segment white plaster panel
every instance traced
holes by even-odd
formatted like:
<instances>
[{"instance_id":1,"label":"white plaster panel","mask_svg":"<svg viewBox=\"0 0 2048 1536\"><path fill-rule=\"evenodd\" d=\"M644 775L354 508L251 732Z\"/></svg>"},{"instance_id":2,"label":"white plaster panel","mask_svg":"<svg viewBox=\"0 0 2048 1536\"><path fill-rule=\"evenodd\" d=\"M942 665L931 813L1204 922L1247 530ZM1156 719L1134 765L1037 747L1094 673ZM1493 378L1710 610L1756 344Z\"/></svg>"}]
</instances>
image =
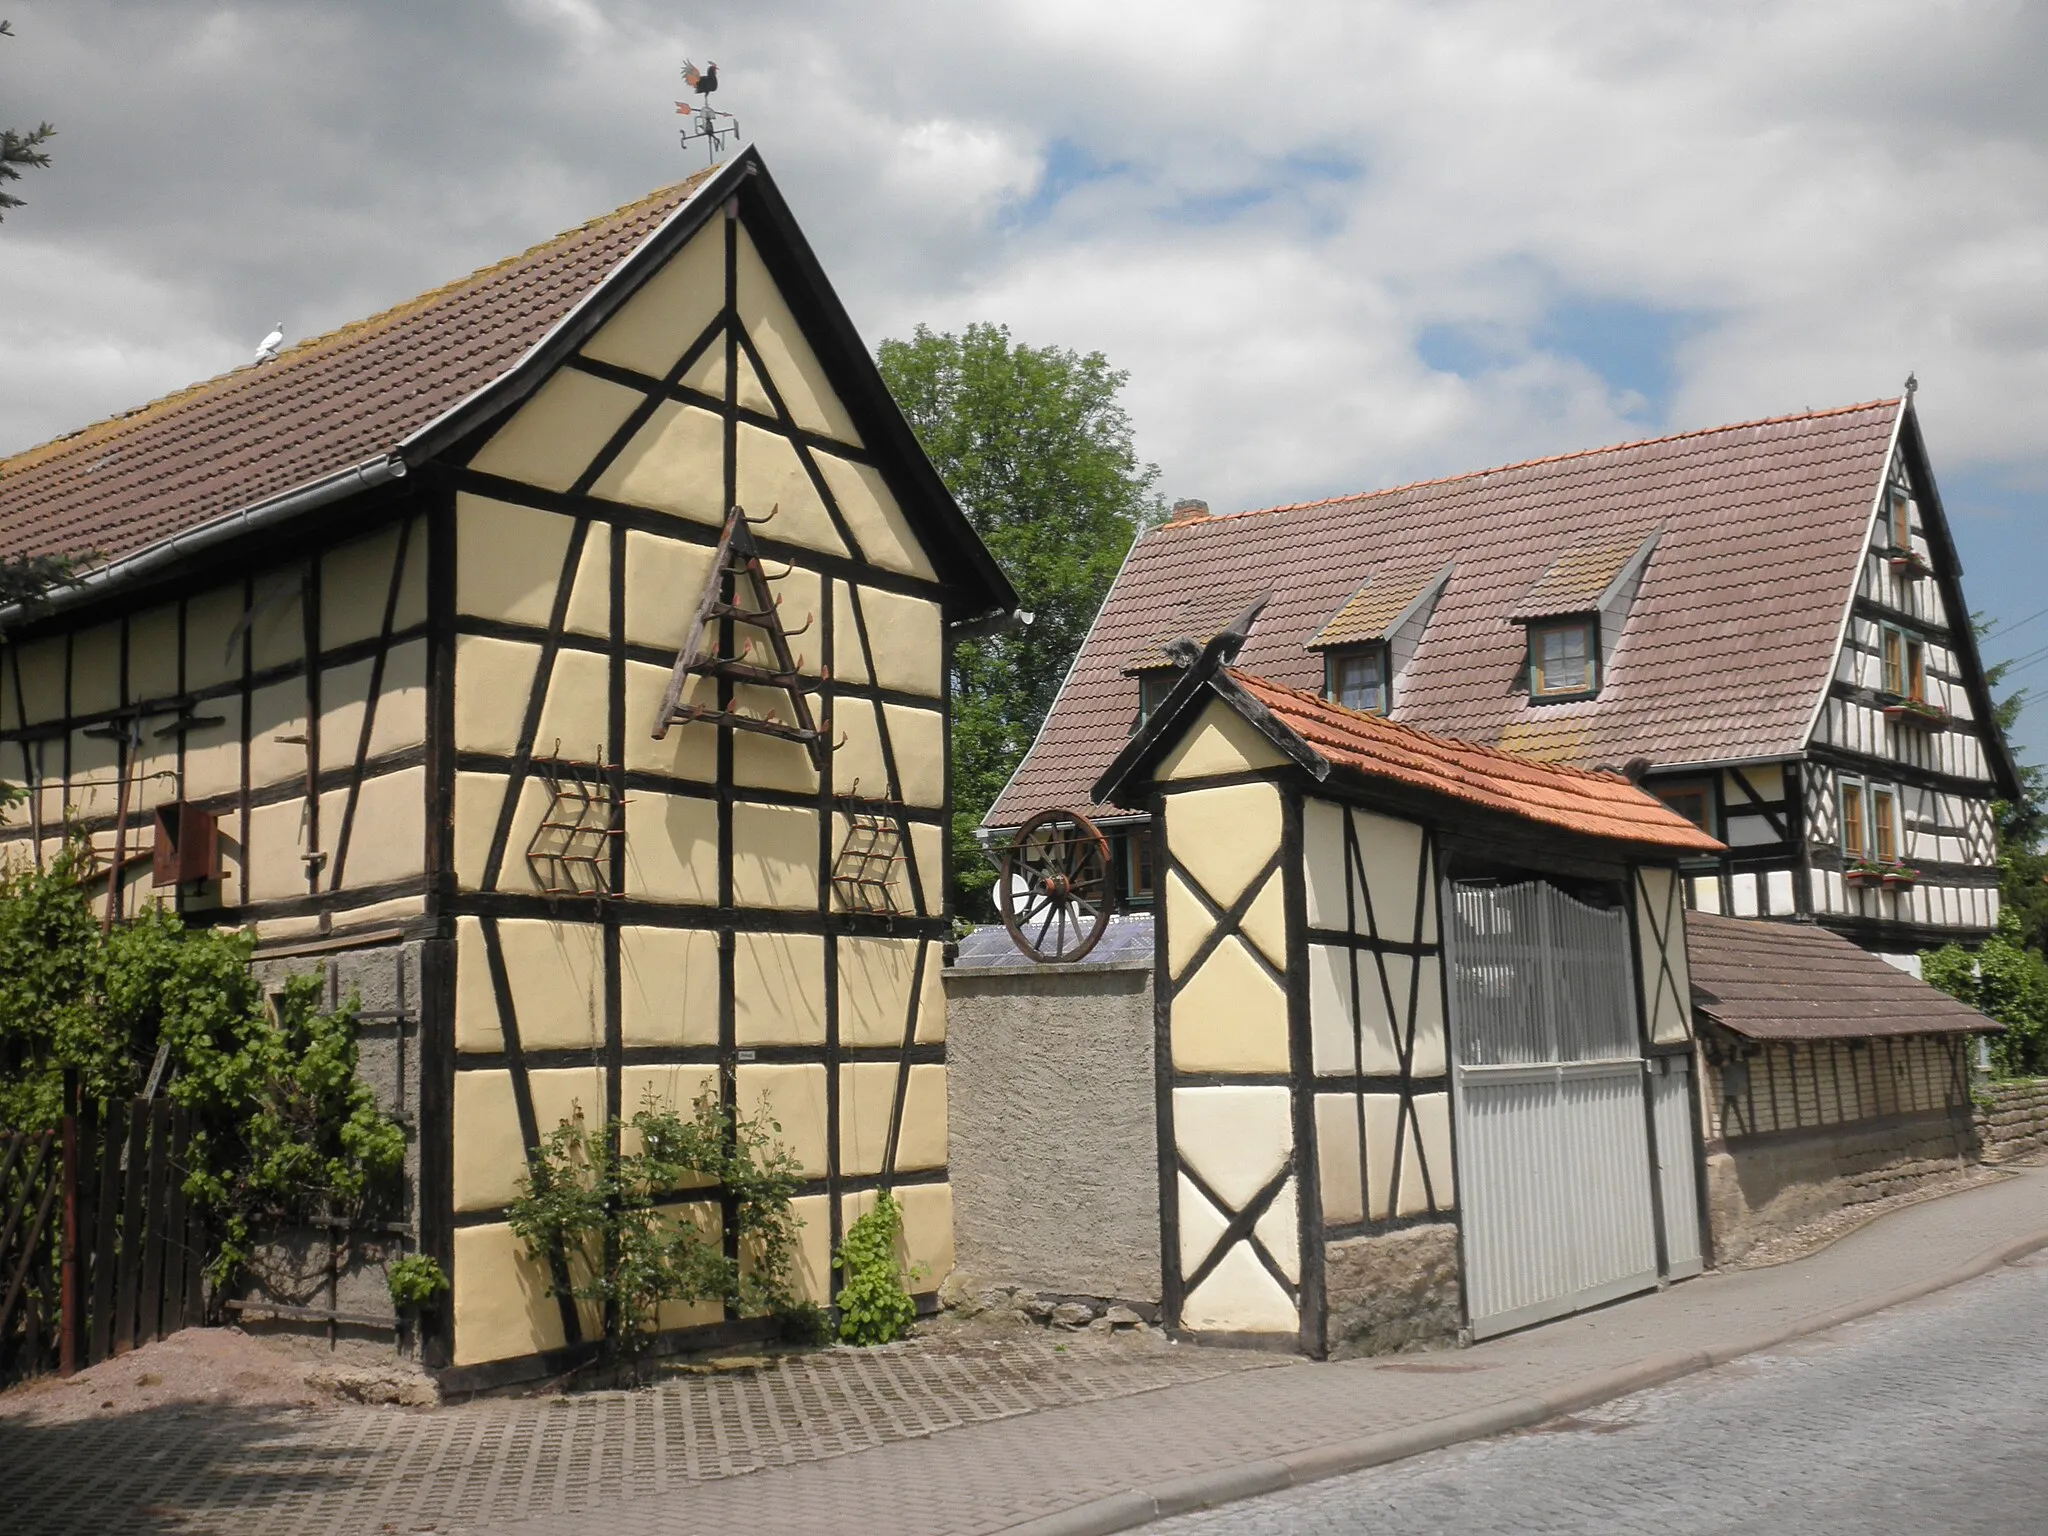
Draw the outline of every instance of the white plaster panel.
<instances>
[{"instance_id":1,"label":"white plaster panel","mask_svg":"<svg viewBox=\"0 0 2048 1536\"><path fill-rule=\"evenodd\" d=\"M27 722L31 724L54 721L64 717L67 659L66 642L62 636L11 646L10 671L6 693L11 705L14 694L14 672L18 670L21 694Z\"/></svg>"},{"instance_id":2,"label":"white plaster panel","mask_svg":"<svg viewBox=\"0 0 2048 1536\"><path fill-rule=\"evenodd\" d=\"M1306 916L1309 926L1343 931L1347 925L1343 828L1344 808L1312 797L1303 803L1303 848L1306 894Z\"/></svg>"},{"instance_id":3,"label":"white plaster panel","mask_svg":"<svg viewBox=\"0 0 2048 1536\"><path fill-rule=\"evenodd\" d=\"M1281 831L1281 804L1278 788L1269 783L1255 783L1170 794L1165 806L1169 851L1218 906L1229 907L1278 850Z\"/></svg>"},{"instance_id":4,"label":"white plaster panel","mask_svg":"<svg viewBox=\"0 0 2048 1536\"><path fill-rule=\"evenodd\" d=\"M1206 908L1201 905L1177 871L1168 870L1164 876L1165 912L1169 976L1176 980L1180 978L1188 962L1205 942L1214 925Z\"/></svg>"},{"instance_id":5,"label":"white plaster panel","mask_svg":"<svg viewBox=\"0 0 2048 1536\"><path fill-rule=\"evenodd\" d=\"M1732 914L1737 917L1754 917L1759 915L1758 885L1755 872L1737 872L1731 876Z\"/></svg>"},{"instance_id":6,"label":"white plaster panel","mask_svg":"<svg viewBox=\"0 0 2048 1536\"><path fill-rule=\"evenodd\" d=\"M936 709L920 709L890 704L884 707L884 716L898 767L901 799L914 807L941 808L945 801L946 746L943 717Z\"/></svg>"},{"instance_id":7,"label":"white plaster panel","mask_svg":"<svg viewBox=\"0 0 2048 1536\"><path fill-rule=\"evenodd\" d=\"M508 1226L496 1223L458 1228L454 1231L450 1305L453 1322L453 1360L458 1367L529 1355L562 1347L564 1340L557 1301L548 1294L546 1269L525 1254L523 1245Z\"/></svg>"},{"instance_id":8,"label":"white plaster panel","mask_svg":"<svg viewBox=\"0 0 2048 1536\"><path fill-rule=\"evenodd\" d=\"M1282 870L1276 865L1240 921L1240 933L1280 971L1287 968L1287 938L1285 888Z\"/></svg>"},{"instance_id":9,"label":"white plaster panel","mask_svg":"<svg viewBox=\"0 0 2048 1536\"><path fill-rule=\"evenodd\" d=\"M871 701L852 697L840 697L830 728L833 735L832 764L835 794L851 795L863 790L871 796L887 787L886 763L881 750L878 711L880 706Z\"/></svg>"},{"instance_id":10,"label":"white plaster panel","mask_svg":"<svg viewBox=\"0 0 2048 1536\"><path fill-rule=\"evenodd\" d=\"M1410 1068L1412 1075L1420 1077L1435 1076L1447 1070L1446 1028L1443 1010L1443 993L1439 958L1425 955L1412 962L1415 968L1414 985L1416 989Z\"/></svg>"},{"instance_id":11,"label":"white plaster panel","mask_svg":"<svg viewBox=\"0 0 2048 1536\"><path fill-rule=\"evenodd\" d=\"M74 633L71 661L71 714L76 717L112 710L121 703L121 632L117 622L90 627Z\"/></svg>"},{"instance_id":12,"label":"white plaster panel","mask_svg":"<svg viewBox=\"0 0 2048 1536\"><path fill-rule=\"evenodd\" d=\"M827 1090L826 1068L821 1064L743 1063L736 1068L735 1111L744 1120L763 1113L782 1128L776 1139L791 1153L804 1177L822 1177L827 1170L828 1146L826 1110Z\"/></svg>"},{"instance_id":13,"label":"white plaster panel","mask_svg":"<svg viewBox=\"0 0 2048 1536\"><path fill-rule=\"evenodd\" d=\"M1178 1217L1179 1253L1181 1273L1185 1277L1197 1269L1227 1229L1229 1221L1201 1193L1184 1172L1176 1176L1179 1199Z\"/></svg>"},{"instance_id":14,"label":"white plaster panel","mask_svg":"<svg viewBox=\"0 0 2048 1536\"><path fill-rule=\"evenodd\" d=\"M626 663L625 761L628 769L656 771L689 781L711 783L716 779L717 726L703 723L672 725L658 741L651 733L671 675L670 668L630 661ZM716 697L715 682L707 678L697 678L683 696L683 703L712 704Z\"/></svg>"},{"instance_id":15,"label":"white plaster panel","mask_svg":"<svg viewBox=\"0 0 2048 1536\"><path fill-rule=\"evenodd\" d=\"M1287 1072L1289 1065L1286 998L1279 985L1258 964L1239 937L1226 936L1183 984L1171 1004L1171 1047L1174 1066L1186 1072Z\"/></svg>"},{"instance_id":16,"label":"white plaster panel","mask_svg":"<svg viewBox=\"0 0 2048 1536\"><path fill-rule=\"evenodd\" d=\"M1793 872L1788 869L1777 869L1766 872L1766 892L1771 912L1775 915L1784 915L1792 912L1794 905Z\"/></svg>"},{"instance_id":17,"label":"white plaster panel","mask_svg":"<svg viewBox=\"0 0 2048 1536\"><path fill-rule=\"evenodd\" d=\"M426 642L422 640L395 647L387 654L367 754L370 758L421 745L426 738ZM375 663L371 657L361 661L323 670L321 685L322 716L320 754L323 772L352 766L362 742L362 724ZM191 742L199 733L188 733L188 760ZM200 713L216 712L213 705L205 705ZM221 701L224 707L234 709L234 701Z\"/></svg>"},{"instance_id":18,"label":"white plaster panel","mask_svg":"<svg viewBox=\"0 0 2048 1536\"><path fill-rule=\"evenodd\" d=\"M1244 1244L1234 1245L1202 1284L1184 1299L1181 1323L1190 1330L1293 1334L1299 1327L1298 1313L1280 1286Z\"/></svg>"},{"instance_id":19,"label":"white plaster panel","mask_svg":"<svg viewBox=\"0 0 2048 1536\"><path fill-rule=\"evenodd\" d=\"M1300 1280L1300 1218L1297 1181L1291 1177L1276 1195L1272 1203L1254 1226L1254 1234L1290 1282L1298 1285Z\"/></svg>"},{"instance_id":20,"label":"white plaster panel","mask_svg":"<svg viewBox=\"0 0 2048 1536\"><path fill-rule=\"evenodd\" d=\"M249 818L248 846L242 850L241 864L246 884L245 901L268 901L303 897L310 894L303 855L310 851L306 842L306 801L297 798L252 808Z\"/></svg>"},{"instance_id":21,"label":"white plaster panel","mask_svg":"<svg viewBox=\"0 0 2048 1536\"><path fill-rule=\"evenodd\" d=\"M1293 1148L1290 1093L1286 1086L1175 1088L1172 1093L1175 1142L1181 1158L1220 1198L1240 1210L1281 1170Z\"/></svg>"},{"instance_id":22,"label":"white plaster panel","mask_svg":"<svg viewBox=\"0 0 2048 1536\"><path fill-rule=\"evenodd\" d=\"M711 576L715 552L710 548L637 530L626 531L625 574L626 637L630 643L653 646L672 652L679 649Z\"/></svg>"},{"instance_id":23,"label":"white plaster panel","mask_svg":"<svg viewBox=\"0 0 2048 1536\"><path fill-rule=\"evenodd\" d=\"M621 979L621 1035L625 1046L715 1046L719 1037L719 965L716 933L707 930L627 926L620 929Z\"/></svg>"},{"instance_id":24,"label":"white plaster panel","mask_svg":"<svg viewBox=\"0 0 2048 1536\"><path fill-rule=\"evenodd\" d=\"M920 943L915 939L841 937L838 942L839 1031L842 1044L855 1047L900 1046L909 1017L910 995ZM915 1037L919 1044L944 1040L945 1010L942 970L935 947L927 945Z\"/></svg>"},{"instance_id":25,"label":"white plaster panel","mask_svg":"<svg viewBox=\"0 0 2048 1536\"><path fill-rule=\"evenodd\" d=\"M1445 1093L1417 1094L1413 1100L1414 1124L1412 1128L1418 1134L1421 1153L1426 1161L1429 1185L1437 1210L1450 1209L1454 1203L1454 1171L1451 1151L1449 1097ZM1402 1208L1403 1214L1428 1209L1419 1164L1413 1164L1413 1188L1404 1170Z\"/></svg>"},{"instance_id":26,"label":"white plaster panel","mask_svg":"<svg viewBox=\"0 0 2048 1536\"><path fill-rule=\"evenodd\" d=\"M603 755L609 732L609 683L607 658L595 653L564 648L555 653L533 749L537 756L592 763Z\"/></svg>"},{"instance_id":27,"label":"white plaster panel","mask_svg":"<svg viewBox=\"0 0 2048 1536\"><path fill-rule=\"evenodd\" d=\"M1424 847L1422 829L1415 824L1365 811L1352 812L1374 925L1380 938L1407 942L1415 940L1418 932L1418 896Z\"/></svg>"},{"instance_id":28,"label":"white plaster panel","mask_svg":"<svg viewBox=\"0 0 2048 1536\"><path fill-rule=\"evenodd\" d=\"M1308 946L1309 1003L1312 1065L1317 1074L1353 1074L1357 1072L1357 1045L1352 1022L1350 960L1349 952L1341 947L1312 944Z\"/></svg>"},{"instance_id":29,"label":"white plaster panel","mask_svg":"<svg viewBox=\"0 0 2048 1536\"><path fill-rule=\"evenodd\" d=\"M371 536L343 544L322 554L320 644L324 650L381 634L399 542L399 528L395 525ZM400 577L399 598L391 616L394 631L418 624L426 618L425 576L426 548L424 524L415 518L407 544L406 565Z\"/></svg>"},{"instance_id":30,"label":"white plaster panel","mask_svg":"<svg viewBox=\"0 0 2048 1536\"><path fill-rule=\"evenodd\" d=\"M1394 1213L1393 1184L1395 1151L1403 1114L1401 1098L1395 1094L1368 1094L1361 1097L1366 1134L1366 1173L1370 1219L1381 1220Z\"/></svg>"},{"instance_id":31,"label":"white plaster panel","mask_svg":"<svg viewBox=\"0 0 2048 1536\"><path fill-rule=\"evenodd\" d=\"M129 619L128 658L128 700L133 701L166 698L179 692L178 660L179 656L178 615L176 607L167 605L141 611ZM12 690L8 687L5 691L11 706Z\"/></svg>"},{"instance_id":32,"label":"white plaster panel","mask_svg":"<svg viewBox=\"0 0 2048 1536\"><path fill-rule=\"evenodd\" d=\"M1318 1094L1315 1100L1319 1181L1323 1220L1328 1226L1354 1223L1364 1219L1363 1190L1361 1184L1361 1119L1355 1094Z\"/></svg>"},{"instance_id":33,"label":"white plaster panel","mask_svg":"<svg viewBox=\"0 0 2048 1536\"><path fill-rule=\"evenodd\" d=\"M457 501L456 605L459 612L544 629L550 621L575 521L562 514L458 492Z\"/></svg>"}]
</instances>

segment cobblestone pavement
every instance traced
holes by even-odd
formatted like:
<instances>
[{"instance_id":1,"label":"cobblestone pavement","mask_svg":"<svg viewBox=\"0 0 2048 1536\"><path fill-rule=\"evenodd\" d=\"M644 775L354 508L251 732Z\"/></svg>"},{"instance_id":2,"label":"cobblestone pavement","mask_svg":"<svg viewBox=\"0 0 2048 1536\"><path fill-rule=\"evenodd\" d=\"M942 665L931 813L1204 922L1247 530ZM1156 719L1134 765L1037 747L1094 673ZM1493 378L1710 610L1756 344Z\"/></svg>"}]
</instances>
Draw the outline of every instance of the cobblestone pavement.
<instances>
[{"instance_id":1,"label":"cobblestone pavement","mask_svg":"<svg viewBox=\"0 0 2048 1536\"><path fill-rule=\"evenodd\" d=\"M1001 1347L957 1342L815 1356L750 1375L693 1379L635 1393L488 1401L428 1413L393 1409L153 1411L66 1425L0 1421L0 1531L28 1536L146 1532L372 1533L422 1531L670 1536L749 1529L791 1536L857 1531L922 1536L993 1532L1128 1490L1455 1415L1664 1353L1718 1346L1945 1273L1981 1253L2048 1227L2048 1171L2032 1172L1894 1213L1806 1260L1742 1274L1705 1276L1659 1293L1457 1352L1325 1365L1188 1346L1098 1351L1081 1335L1060 1353L1051 1335Z\"/></svg>"},{"instance_id":2,"label":"cobblestone pavement","mask_svg":"<svg viewBox=\"0 0 2048 1536\"><path fill-rule=\"evenodd\" d=\"M2039 1322L2048 1306L2048 1260L2037 1258L1908 1306L1515 1436L1479 1443L1149 1526L1157 1536L1420 1536L1446 1532L1591 1535L1797 1531L1806 1536L2031 1536L2048 1528L2048 1390L2042 1387L2048 1354Z\"/></svg>"}]
</instances>

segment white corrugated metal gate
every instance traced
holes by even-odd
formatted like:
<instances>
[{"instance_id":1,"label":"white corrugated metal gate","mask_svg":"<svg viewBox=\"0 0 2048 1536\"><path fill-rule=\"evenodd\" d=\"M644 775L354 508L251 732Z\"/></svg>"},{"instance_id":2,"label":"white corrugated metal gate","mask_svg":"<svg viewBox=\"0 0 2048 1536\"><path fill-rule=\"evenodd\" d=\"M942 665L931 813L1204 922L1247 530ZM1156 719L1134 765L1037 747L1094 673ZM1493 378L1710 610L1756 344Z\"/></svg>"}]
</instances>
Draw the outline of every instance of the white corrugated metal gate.
<instances>
[{"instance_id":1,"label":"white corrugated metal gate","mask_svg":"<svg viewBox=\"0 0 2048 1536\"><path fill-rule=\"evenodd\" d=\"M1627 915L1586 905L1543 881L1509 886L1454 883L1448 928L1458 1179L1463 1216L1467 1299L1474 1336L1499 1333L1656 1286L1659 1278L1651 1146Z\"/></svg>"}]
</instances>

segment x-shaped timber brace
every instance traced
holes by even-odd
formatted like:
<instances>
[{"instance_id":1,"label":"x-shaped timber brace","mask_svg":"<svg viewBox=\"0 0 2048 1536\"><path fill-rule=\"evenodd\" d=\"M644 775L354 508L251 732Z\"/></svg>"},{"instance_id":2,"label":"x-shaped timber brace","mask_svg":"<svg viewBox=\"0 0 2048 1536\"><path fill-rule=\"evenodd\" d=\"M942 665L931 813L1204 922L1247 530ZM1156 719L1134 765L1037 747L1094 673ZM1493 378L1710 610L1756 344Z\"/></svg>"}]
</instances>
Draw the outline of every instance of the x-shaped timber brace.
<instances>
[{"instance_id":1,"label":"x-shaped timber brace","mask_svg":"<svg viewBox=\"0 0 2048 1536\"><path fill-rule=\"evenodd\" d=\"M795 632L784 631L771 577L765 570L750 530L773 519L779 507L760 519L751 519L735 504L721 532L711 572L680 649L651 735L661 740L672 725L702 722L725 725L803 744L818 772L824 771L824 740L812 716L789 640L810 628L811 617ZM693 675L781 690L789 697L793 721L785 724L772 713L750 714L723 703L709 706L681 702ZM771 665L749 660L755 644L749 639L732 654L734 629L743 626L765 635ZM711 655L702 655L708 628L716 637Z\"/></svg>"}]
</instances>

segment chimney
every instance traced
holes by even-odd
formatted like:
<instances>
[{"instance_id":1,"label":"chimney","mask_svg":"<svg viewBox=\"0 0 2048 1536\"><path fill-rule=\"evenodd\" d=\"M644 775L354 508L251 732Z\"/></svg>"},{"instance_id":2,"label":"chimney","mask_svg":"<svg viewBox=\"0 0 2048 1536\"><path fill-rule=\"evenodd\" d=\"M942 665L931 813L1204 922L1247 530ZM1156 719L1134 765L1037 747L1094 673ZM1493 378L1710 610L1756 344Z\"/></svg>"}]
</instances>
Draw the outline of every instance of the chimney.
<instances>
[{"instance_id":1,"label":"chimney","mask_svg":"<svg viewBox=\"0 0 2048 1536\"><path fill-rule=\"evenodd\" d=\"M1173 523L1189 522L1207 518L1210 514L1208 503L1204 500L1192 498L1184 498L1175 501L1171 506L1169 521Z\"/></svg>"}]
</instances>

